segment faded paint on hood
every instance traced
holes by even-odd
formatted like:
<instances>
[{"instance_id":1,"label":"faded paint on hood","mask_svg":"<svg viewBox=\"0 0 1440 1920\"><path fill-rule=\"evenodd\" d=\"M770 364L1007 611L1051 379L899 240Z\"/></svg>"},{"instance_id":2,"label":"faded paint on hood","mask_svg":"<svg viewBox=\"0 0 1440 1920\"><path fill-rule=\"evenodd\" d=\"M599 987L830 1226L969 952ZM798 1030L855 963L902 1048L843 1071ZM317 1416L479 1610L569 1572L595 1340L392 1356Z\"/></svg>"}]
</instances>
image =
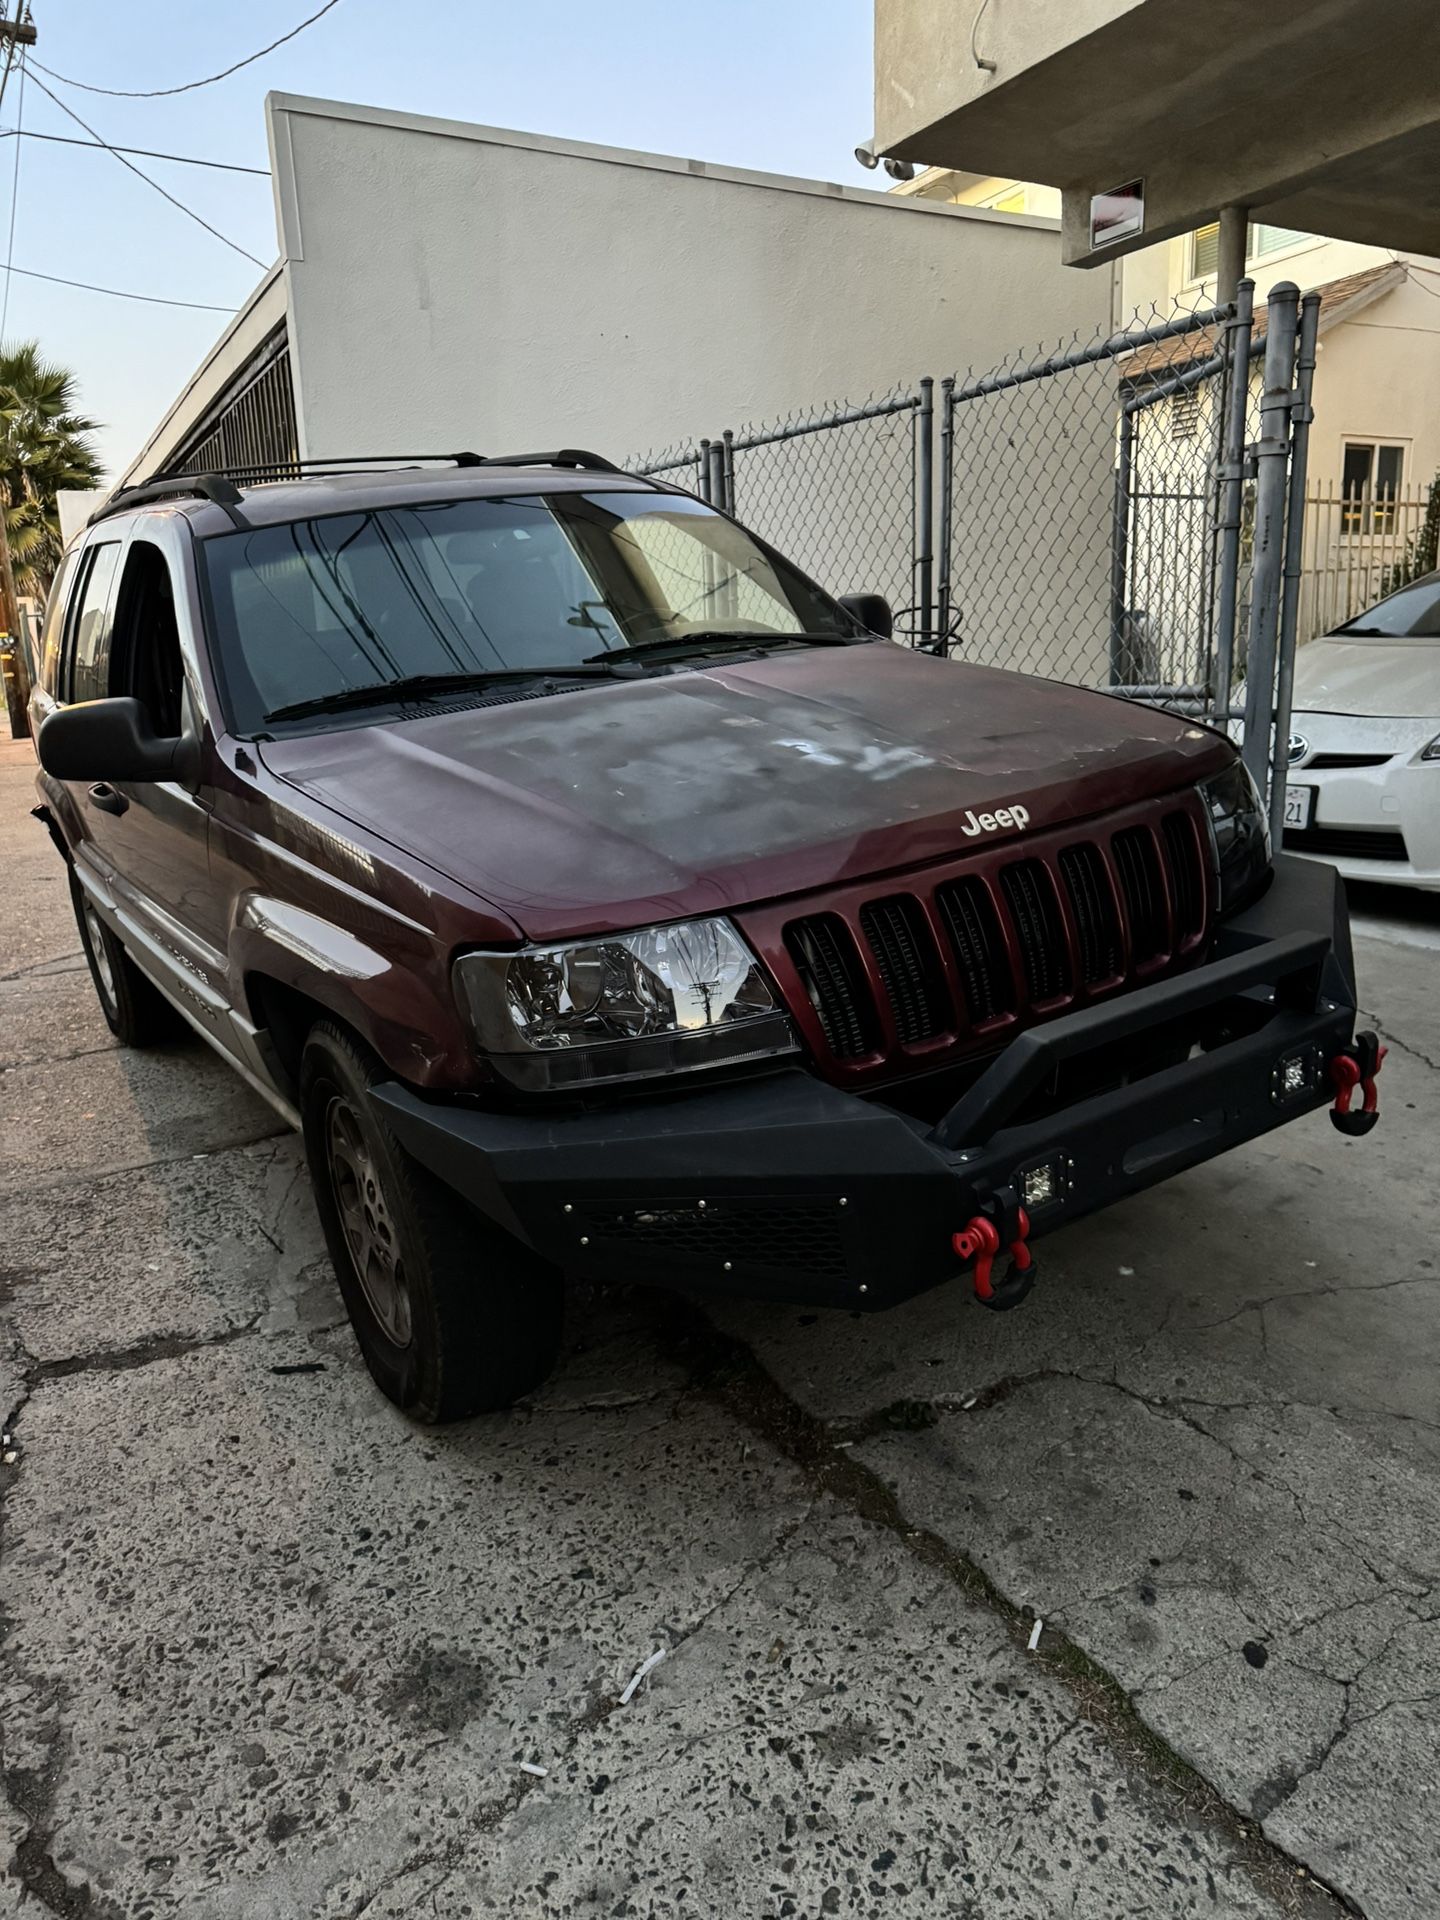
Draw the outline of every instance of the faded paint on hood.
<instances>
[{"instance_id":1,"label":"faded paint on hood","mask_svg":"<svg viewBox=\"0 0 1440 1920\"><path fill-rule=\"evenodd\" d=\"M1293 706L1296 711L1330 712L1374 717L1435 718L1440 726L1440 641L1433 637L1354 639L1330 636L1315 639L1296 651Z\"/></svg>"},{"instance_id":2,"label":"faded paint on hood","mask_svg":"<svg viewBox=\"0 0 1440 1920\"><path fill-rule=\"evenodd\" d=\"M993 669L952 664L879 643L772 654L758 660L590 686L576 692L264 742L267 767L323 804L417 856L510 916L531 938L556 938L735 908L920 863L1100 813L1136 799L1179 790L1234 756L1217 734L1149 708ZM1020 804L1030 815L1024 828L978 829L977 815Z\"/></svg>"}]
</instances>

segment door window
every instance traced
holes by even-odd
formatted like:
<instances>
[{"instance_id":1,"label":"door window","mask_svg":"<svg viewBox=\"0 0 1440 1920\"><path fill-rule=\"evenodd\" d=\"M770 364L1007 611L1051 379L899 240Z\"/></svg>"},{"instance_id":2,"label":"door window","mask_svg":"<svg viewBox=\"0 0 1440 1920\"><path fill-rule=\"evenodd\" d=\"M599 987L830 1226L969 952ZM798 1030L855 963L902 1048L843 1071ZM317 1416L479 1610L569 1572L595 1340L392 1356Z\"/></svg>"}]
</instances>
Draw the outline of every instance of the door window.
<instances>
[{"instance_id":1,"label":"door window","mask_svg":"<svg viewBox=\"0 0 1440 1920\"><path fill-rule=\"evenodd\" d=\"M81 558L82 574L72 626L68 698L77 702L104 697L108 691L109 609L111 592L121 548L118 542L96 544Z\"/></svg>"},{"instance_id":2,"label":"door window","mask_svg":"<svg viewBox=\"0 0 1440 1920\"><path fill-rule=\"evenodd\" d=\"M161 737L172 738L182 731L181 694L183 675L173 580L168 562L160 547L138 536L130 542L115 602L107 690L110 695L135 697L145 708L152 728Z\"/></svg>"}]
</instances>

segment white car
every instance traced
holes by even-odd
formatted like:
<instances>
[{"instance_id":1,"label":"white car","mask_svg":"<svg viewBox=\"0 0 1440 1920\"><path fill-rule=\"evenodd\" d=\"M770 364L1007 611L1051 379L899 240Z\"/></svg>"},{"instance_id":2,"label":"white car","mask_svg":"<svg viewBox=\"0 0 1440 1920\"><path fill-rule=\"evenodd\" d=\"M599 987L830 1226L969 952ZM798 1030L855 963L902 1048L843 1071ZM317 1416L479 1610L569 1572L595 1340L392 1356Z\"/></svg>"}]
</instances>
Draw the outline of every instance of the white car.
<instances>
[{"instance_id":1,"label":"white car","mask_svg":"<svg viewBox=\"0 0 1440 1920\"><path fill-rule=\"evenodd\" d=\"M1287 850L1326 859L1346 877L1440 890L1440 572L1433 572L1401 588L1332 633L1315 639L1297 650L1286 792L1284 844Z\"/></svg>"}]
</instances>

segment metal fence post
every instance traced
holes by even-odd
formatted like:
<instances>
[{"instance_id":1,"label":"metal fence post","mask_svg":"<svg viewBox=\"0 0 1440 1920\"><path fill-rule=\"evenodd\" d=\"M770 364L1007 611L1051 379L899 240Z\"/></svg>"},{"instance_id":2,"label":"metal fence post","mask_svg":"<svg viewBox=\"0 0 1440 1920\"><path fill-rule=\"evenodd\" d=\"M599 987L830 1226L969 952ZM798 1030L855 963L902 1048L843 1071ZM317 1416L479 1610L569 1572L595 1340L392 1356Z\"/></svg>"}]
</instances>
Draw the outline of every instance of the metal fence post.
<instances>
[{"instance_id":1,"label":"metal fence post","mask_svg":"<svg viewBox=\"0 0 1440 1920\"><path fill-rule=\"evenodd\" d=\"M723 431L720 474L721 480L720 504L725 511L733 515L735 510L734 430L728 429Z\"/></svg>"},{"instance_id":2,"label":"metal fence post","mask_svg":"<svg viewBox=\"0 0 1440 1920\"><path fill-rule=\"evenodd\" d=\"M711 443L708 438L702 438L699 443L699 498L708 503L711 499L711 476L712 470L710 454Z\"/></svg>"},{"instance_id":3,"label":"metal fence post","mask_svg":"<svg viewBox=\"0 0 1440 1920\"><path fill-rule=\"evenodd\" d=\"M934 645L937 654L948 657L951 616L951 570L953 503L953 462L956 377L948 375L941 382L940 484L938 601Z\"/></svg>"},{"instance_id":4,"label":"metal fence post","mask_svg":"<svg viewBox=\"0 0 1440 1920\"><path fill-rule=\"evenodd\" d=\"M918 611L919 647L933 651L934 499L934 380L926 375L919 381L919 401L916 418L917 454L915 517L915 574L918 591Z\"/></svg>"},{"instance_id":5,"label":"metal fence post","mask_svg":"<svg viewBox=\"0 0 1440 1920\"><path fill-rule=\"evenodd\" d=\"M1313 417L1312 396L1316 364L1320 295L1311 291L1301 301L1295 401L1292 413L1292 437L1283 583L1278 642L1278 668L1270 807L1272 838L1277 846L1283 837L1284 788L1288 754L1300 588L1302 573L1309 428Z\"/></svg>"},{"instance_id":6,"label":"metal fence post","mask_svg":"<svg viewBox=\"0 0 1440 1920\"><path fill-rule=\"evenodd\" d=\"M1247 279L1239 284L1233 319L1229 323L1219 508L1217 519L1219 546L1214 668L1212 689L1214 721L1224 729L1229 721L1238 599L1238 581L1243 508L1253 305L1253 282Z\"/></svg>"},{"instance_id":7,"label":"metal fence post","mask_svg":"<svg viewBox=\"0 0 1440 1920\"><path fill-rule=\"evenodd\" d=\"M1135 429L1134 416L1128 405L1122 405L1118 441L1111 539L1111 599L1109 649L1109 685L1115 686L1123 683L1129 652L1126 643L1126 613L1129 529Z\"/></svg>"},{"instance_id":8,"label":"metal fence post","mask_svg":"<svg viewBox=\"0 0 1440 1920\"><path fill-rule=\"evenodd\" d=\"M1268 798L1279 610L1281 593L1299 288L1288 281L1272 289L1269 300L1258 447L1251 618L1246 674L1244 761L1264 798Z\"/></svg>"}]
</instances>

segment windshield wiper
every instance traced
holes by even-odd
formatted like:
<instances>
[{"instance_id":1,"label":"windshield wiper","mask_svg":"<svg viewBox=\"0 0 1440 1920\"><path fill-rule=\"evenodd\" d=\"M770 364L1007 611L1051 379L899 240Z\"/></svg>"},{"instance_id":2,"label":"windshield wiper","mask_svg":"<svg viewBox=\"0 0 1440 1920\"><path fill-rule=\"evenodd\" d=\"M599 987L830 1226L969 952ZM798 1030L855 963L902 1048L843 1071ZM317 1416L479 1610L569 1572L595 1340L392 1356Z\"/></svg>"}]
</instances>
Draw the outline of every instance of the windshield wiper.
<instances>
[{"instance_id":1,"label":"windshield wiper","mask_svg":"<svg viewBox=\"0 0 1440 1920\"><path fill-rule=\"evenodd\" d=\"M698 630L685 634L664 636L634 643L586 658L585 665L622 662L628 655L650 655L667 649L708 651L725 650L747 651L779 647L790 644L847 645L852 637L839 633L739 633L732 630Z\"/></svg>"},{"instance_id":2,"label":"windshield wiper","mask_svg":"<svg viewBox=\"0 0 1440 1920\"><path fill-rule=\"evenodd\" d=\"M319 716L367 706L443 697L451 694L509 682L628 677L622 667L617 674L597 660L569 665L488 669L469 673L424 673L342 689L287 704L265 713L265 723Z\"/></svg>"}]
</instances>

